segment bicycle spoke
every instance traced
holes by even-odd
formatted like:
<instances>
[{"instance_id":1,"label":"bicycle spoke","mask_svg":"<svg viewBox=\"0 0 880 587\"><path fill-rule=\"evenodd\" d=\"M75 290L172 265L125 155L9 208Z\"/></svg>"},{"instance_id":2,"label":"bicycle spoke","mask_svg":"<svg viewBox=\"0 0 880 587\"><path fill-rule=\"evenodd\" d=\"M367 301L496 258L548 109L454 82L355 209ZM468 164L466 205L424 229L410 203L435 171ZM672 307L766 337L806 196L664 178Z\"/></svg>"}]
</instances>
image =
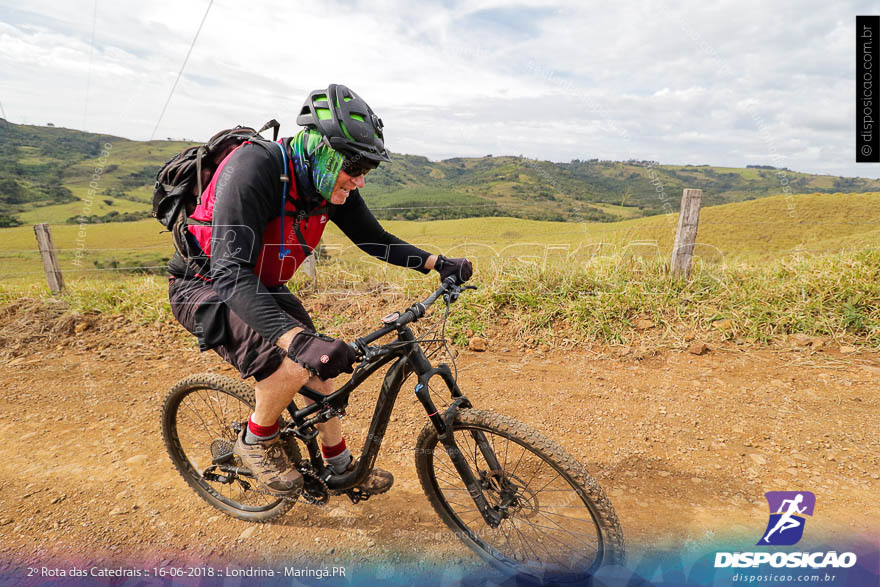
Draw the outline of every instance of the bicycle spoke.
<instances>
[{"instance_id":1,"label":"bicycle spoke","mask_svg":"<svg viewBox=\"0 0 880 587\"><path fill-rule=\"evenodd\" d=\"M464 451L459 448L459 452L470 458L470 453L471 449L468 440L468 434L461 434L460 436L464 439L464 443L468 450ZM471 461L472 461L475 468L478 468L475 457L471 457ZM456 448L458 445L456 442ZM476 475L476 470L475 473Z\"/></svg>"},{"instance_id":2,"label":"bicycle spoke","mask_svg":"<svg viewBox=\"0 0 880 587\"><path fill-rule=\"evenodd\" d=\"M516 537L520 544L523 548L515 548L511 543L511 557L515 560L527 560L526 550L528 550L528 543L523 538L521 534L517 529L512 520L508 520L507 526L511 532L511 535Z\"/></svg>"},{"instance_id":3,"label":"bicycle spoke","mask_svg":"<svg viewBox=\"0 0 880 587\"><path fill-rule=\"evenodd\" d=\"M524 519L518 519L518 521L529 526L531 528L538 528L551 531L554 533L560 531L555 528L548 526L544 526L534 523ZM540 534L557 541L564 546L568 546L569 544L557 538L548 532L541 532ZM562 531L573 536L577 536L577 534L563 530Z\"/></svg>"},{"instance_id":4,"label":"bicycle spoke","mask_svg":"<svg viewBox=\"0 0 880 587\"><path fill-rule=\"evenodd\" d=\"M198 411L196 411L194 407L190 406L188 402L184 399L181 403L181 405L185 405L201 422L205 430L210 437L212 431L210 426L207 424Z\"/></svg>"},{"instance_id":5,"label":"bicycle spoke","mask_svg":"<svg viewBox=\"0 0 880 587\"><path fill-rule=\"evenodd\" d=\"M219 429L222 435L225 430L227 426L217 414L210 402L203 395L199 394L199 397L206 405L217 421L219 426Z\"/></svg>"},{"instance_id":6,"label":"bicycle spoke","mask_svg":"<svg viewBox=\"0 0 880 587\"><path fill-rule=\"evenodd\" d=\"M510 531L508 527L506 530L502 529L506 526L503 524L498 528L502 530L502 534L505 538L505 543L509 548L511 552L513 549L512 545L510 543ZM510 527L510 524L505 525Z\"/></svg>"},{"instance_id":7,"label":"bicycle spoke","mask_svg":"<svg viewBox=\"0 0 880 587\"><path fill-rule=\"evenodd\" d=\"M557 472L556 476L554 477L540 489L534 492L532 492L536 495L542 492L548 486L554 481L558 478L560 478L560 474Z\"/></svg>"},{"instance_id":8,"label":"bicycle spoke","mask_svg":"<svg viewBox=\"0 0 880 587\"><path fill-rule=\"evenodd\" d=\"M210 405L207 405L200 391L197 391L190 395L194 395L193 403L195 404L196 398L209 409L205 410L201 410L206 414L203 419L200 411L199 414L200 419L204 422L207 429L216 433L222 433L223 425L212 411ZM211 429L212 424L208 424L206 420L212 420L212 415L214 420L220 425L215 429ZM194 404L192 407L195 412L197 410Z\"/></svg>"},{"instance_id":9,"label":"bicycle spoke","mask_svg":"<svg viewBox=\"0 0 880 587\"><path fill-rule=\"evenodd\" d=\"M565 515L553 512L546 511L542 511L543 514L556 516L569 519L583 521L587 521L587 518L581 518L569 516L565 516ZM549 508L562 507L569 507L574 508L578 506L554 506L544 506ZM579 506L582 509L587 509L582 506ZM589 520L592 521L592 517L590 517Z\"/></svg>"},{"instance_id":10,"label":"bicycle spoke","mask_svg":"<svg viewBox=\"0 0 880 587\"><path fill-rule=\"evenodd\" d=\"M535 551L530 546L528 542L524 538L522 534L515 524L511 522L511 526L523 544L525 546L532 551L533 556L535 561L540 560Z\"/></svg>"},{"instance_id":11,"label":"bicycle spoke","mask_svg":"<svg viewBox=\"0 0 880 587\"><path fill-rule=\"evenodd\" d=\"M510 476L514 476L519 466L526 451L526 447L522 447L522 452L513 470L509 474Z\"/></svg>"},{"instance_id":12,"label":"bicycle spoke","mask_svg":"<svg viewBox=\"0 0 880 587\"><path fill-rule=\"evenodd\" d=\"M562 531L574 537L583 536L588 536L587 534L579 533L575 533L565 529L554 520L550 518L542 511L538 510L538 515L543 516L552 523L556 526Z\"/></svg>"},{"instance_id":13,"label":"bicycle spoke","mask_svg":"<svg viewBox=\"0 0 880 587\"><path fill-rule=\"evenodd\" d=\"M475 511L479 512L478 508L473 503L469 504L462 503L450 500L445 500L449 503L454 505L458 505L464 508L468 511ZM479 517L482 517L481 513Z\"/></svg>"},{"instance_id":14,"label":"bicycle spoke","mask_svg":"<svg viewBox=\"0 0 880 587\"><path fill-rule=\"evenodd\" d=\"M206 445L210 445L213 439L212 436L202 430L195 428L185 427L185 436L190 443ZM178 425L178 436L181 436L181 427L179 422ZM196 437L190 440L190 436ZM183 445L183 438L181 438L181 442Z\"/></svg>"},{"instance_id":15,"label":"bicycle spoke","mask_svg":"<svg viewBox=\"0 0 880 587\"><path fill-rule=\"evenodd\" d=\"M186 418L178 421L178 429L184 428L189 436L190 435L196 436L207 440L202 440L199 442L205 442L209 443L217 436L211 434L210 430L205 430L204 427L199 426L199 423L186 416Z\"/></svg>"},{"instance_id":16,"label":"bicycle spoke","mask_svg":"<svg viewBox=\"0 0 880 587\"><path fill-rule=\"evenodd\" d=\"M448 474L454 479L460 479L457 470L454 469L454 467L448 467L442 464L443 463L438 463L438 465L442 467L443 471L443 472Z\"/></svg>"},{"instance_id":17,"label":"bicycle spoke","mask_svg":"<svg viewBox=\"0 0 880 587\"><path fill-rule=\"evenodd\" d=\"M538 468L534 471L524 487L523 491L527 490L530 486L532 482L537 476L539 472L544 468L545 462L542 460L539 464ZM557 478L559 475L557 472ZM551 478L551 483L553 480Z\"/></svg>"},{"instance_id":18,"label":"bicycle spoke","mask_svg":"<svg viewBox=\"0 0 880 587\"><path fill-rule=\"evenodd\" d=\"M549 547L544 543L544 541L539 538L537 542L544 550L548 554L549 558L554 560L558 560L551 551ZM563 543L557 539L556 541L564 546L568 546L564 543ZM521 529L520 532L525 539L525 534L522 533ZM521 522L526 522L523 520L517 520ZM532 524L527 524L530 526ZM531 542L528 543L531 544Z\"/></svg>"},{"instance_id":19,"label":"bicycle spoke","mask_svg":"<svg viewBox=\"0 0 880 587\"><path fill-rule=\"evenodd\" d=\"M539 543L543 544L542 540L550 540L556 543L559 547L553 548L553 552L557 553L561 557L566 558L570 561L569 566L572 565L577 561L583 561L583 563L587 563L595 557L598 552L596 548L582 549L578 551L573 550L570 542L563 541L551 534L537 530L538 526L534 526L531 524L527 524L532 532L538 537ZM546 546L545 547L550 553L550 548Z\"/></svg>"}]
</instances>

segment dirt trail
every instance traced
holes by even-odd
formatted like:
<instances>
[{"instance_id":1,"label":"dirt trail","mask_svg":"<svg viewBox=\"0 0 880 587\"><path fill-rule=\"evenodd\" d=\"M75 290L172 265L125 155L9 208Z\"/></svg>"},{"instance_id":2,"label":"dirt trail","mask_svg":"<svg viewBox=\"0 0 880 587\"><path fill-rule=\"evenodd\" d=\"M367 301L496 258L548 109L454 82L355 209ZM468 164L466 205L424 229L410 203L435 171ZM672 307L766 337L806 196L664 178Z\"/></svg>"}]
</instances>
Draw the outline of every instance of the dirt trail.
<instances>
[{"instance_id":1,"label":"dirt trail","mask_svg":"<svg viewBox=\"0 0 880 587\"><path fill-rule=\"evenodd\" d=\"M496 339L485 353L463 351L459 358L460 384L476 405L514 416L555 439L586 465L610 496L622 523L629 547L638 551L663 542L675 546L725 533L754 543L767 521L764 491L802 489L817 494L817 513L811 521L809 540L878 533L880 526L878 438L880 359L877 354L840 355L836 350L756 349L721 343L700 357L675 348L620 357L610 348L548 352L504 348ZM447 553L464 563L477 560L456 540L445 533L418 485L411 448L426 418L412 393L402 392L378 461L398 479L392 492L355 506L339 496L323 509L299 504L276 524L254 525L229 518L202 502L175 472L165 452L159 427L159 410L166 391L186 374L207 371L235 374L213 353L198 354L173 325L134 327L122 318L63 323L48 330L46 314L29 321L21 311L0 320L5 383L0 405L7 427L0 453L0 560L44 559L49 556L95 562L123 555L144 561L174 560L295 558L308 553L358 561L383 556L392 560L414 560ZM345 427L351 445L360 446L374 405L378 382L353 396ZM125 461L144 454L136 465Z\"/></svg>"}]
</instances>

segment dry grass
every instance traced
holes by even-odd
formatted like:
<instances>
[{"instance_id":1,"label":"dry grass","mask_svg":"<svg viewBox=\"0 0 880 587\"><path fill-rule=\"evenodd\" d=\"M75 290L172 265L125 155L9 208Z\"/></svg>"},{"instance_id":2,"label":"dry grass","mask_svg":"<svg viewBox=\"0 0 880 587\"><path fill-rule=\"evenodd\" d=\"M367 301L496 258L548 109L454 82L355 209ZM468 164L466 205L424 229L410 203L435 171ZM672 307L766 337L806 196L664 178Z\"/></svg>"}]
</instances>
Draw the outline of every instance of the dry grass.
<instances>
[{"instance_id":1,"label":"dry grass","mask_svg":"<svg viewBox=\"0 0 880 587\"><path fill-rule=\"evenodd\" d=\"M728 318L733 326L723 331L725 337L763 344L786 334L801 333L876 346L880 344L880 250L870 249L850 252L790 255L768 263L696 263L690 281L677 280L667 275L665 263L636 256L594 256L583 261L539 264L515 259L497 259L479 267L473 281L480 289L463 297L450 318L449 334L462 344L467 330L481 333L503 321L519 337L554 344L561 340L627 343L635 337L634 320L649 319L655 324L652 332L679 337L685 330L713 330L717 321ZM352 318L348 306L362 307L368 324L379 316L374 299L391 297L400 306L424 297L436 285L436 275L427 276L386 265L334 260L320 264L320 291L317 300L327 314L319 316L320 325L330 327ZM71 280L62 297L73 311L121 314L142 323L168 320L167 280L160 276L119 276L115 278ZM0 303L14 304L22 298L50 298L42 284L0 286ZM290 285L293 290L305 293L310 283L300 273Z\"/></svg>"}]
</instances>

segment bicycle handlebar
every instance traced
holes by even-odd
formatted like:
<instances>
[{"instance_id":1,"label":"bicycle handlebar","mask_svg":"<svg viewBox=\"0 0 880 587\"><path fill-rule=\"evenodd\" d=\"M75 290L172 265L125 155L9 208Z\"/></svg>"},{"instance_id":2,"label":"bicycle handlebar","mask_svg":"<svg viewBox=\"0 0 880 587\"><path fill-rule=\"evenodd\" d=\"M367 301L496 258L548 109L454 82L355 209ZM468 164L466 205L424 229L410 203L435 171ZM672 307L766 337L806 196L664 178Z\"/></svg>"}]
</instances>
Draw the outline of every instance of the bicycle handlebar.
<instances>
[{"instance_id":1,"label":"bicycle handlebar","mask_svg":"<svg viewBox=\"0 0 880 587\"><path fill-rule=\"evenodd\" d=\"M367 345L404 325L414 322L424 316L427 310L438 298L447 293L453 296L453 302L464 289L476 289L475 286L456 285L454 277L450 276L427 298L420 302L415 302L396 319L392 322L376 331L356 340L349 345L357 351L362 352Z\"/></svg>"},{"instance_id":2,"label":"bicycle handlebar","mask_svg":"<svg viewBox=\"0 0 880 587\"><path fill-rule=\"evenodd\" d=\"M424 316L428 308L443 294L450 288L455 286L454 277L448 277L441 285L441 286L422 302L417 302L412 305L395 321L397 325L404 325L415 321Z\"/></svg>"}]
</instances>

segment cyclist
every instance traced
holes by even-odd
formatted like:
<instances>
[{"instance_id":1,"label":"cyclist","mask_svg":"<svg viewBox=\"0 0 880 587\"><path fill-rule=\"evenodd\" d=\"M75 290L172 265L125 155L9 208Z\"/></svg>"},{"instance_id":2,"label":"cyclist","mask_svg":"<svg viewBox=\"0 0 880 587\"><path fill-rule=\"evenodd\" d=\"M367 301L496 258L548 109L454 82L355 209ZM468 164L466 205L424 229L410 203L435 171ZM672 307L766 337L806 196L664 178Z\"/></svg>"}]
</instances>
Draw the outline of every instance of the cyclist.
<instances>
[{"instance_id":1,"label":"cyclist","mask_svg":"<svg viewBox=\"0 0 880 587\"><path fill-rule=\"evenodd\" d=\"M334 390L332 379L342 372L351 373L356 354L345 342L318 334L306 309L285 285L319 241L327 221L332 221L362 250L389 263L426 273L436 269L443 280L453 274L460 282L469 279L473 268L467 259L432 255L384 231L370 211L357 189L365 186L365 174L391 159L384 146L382 123L363 99L343 84L311 92L297 117L297 124L306 127L293 137L283 138L276 143L245 142L222 161L189 220L187 237L204 253L196 269L176 253L169 265L169 294L173 316L191 333L198 337L200 350L212 349L240 371L242 378L255 377L256 406L233 449L267 492L286 496L301 490L303 478L280 447L279 417L303 384L326 396ZM356 465L343 437L338 417L317 426L324 460L333 474L343 474ZM387 492L394 480L390 472L375 468L359 488L372 494Z\"/></svg>"}]
</instances>

